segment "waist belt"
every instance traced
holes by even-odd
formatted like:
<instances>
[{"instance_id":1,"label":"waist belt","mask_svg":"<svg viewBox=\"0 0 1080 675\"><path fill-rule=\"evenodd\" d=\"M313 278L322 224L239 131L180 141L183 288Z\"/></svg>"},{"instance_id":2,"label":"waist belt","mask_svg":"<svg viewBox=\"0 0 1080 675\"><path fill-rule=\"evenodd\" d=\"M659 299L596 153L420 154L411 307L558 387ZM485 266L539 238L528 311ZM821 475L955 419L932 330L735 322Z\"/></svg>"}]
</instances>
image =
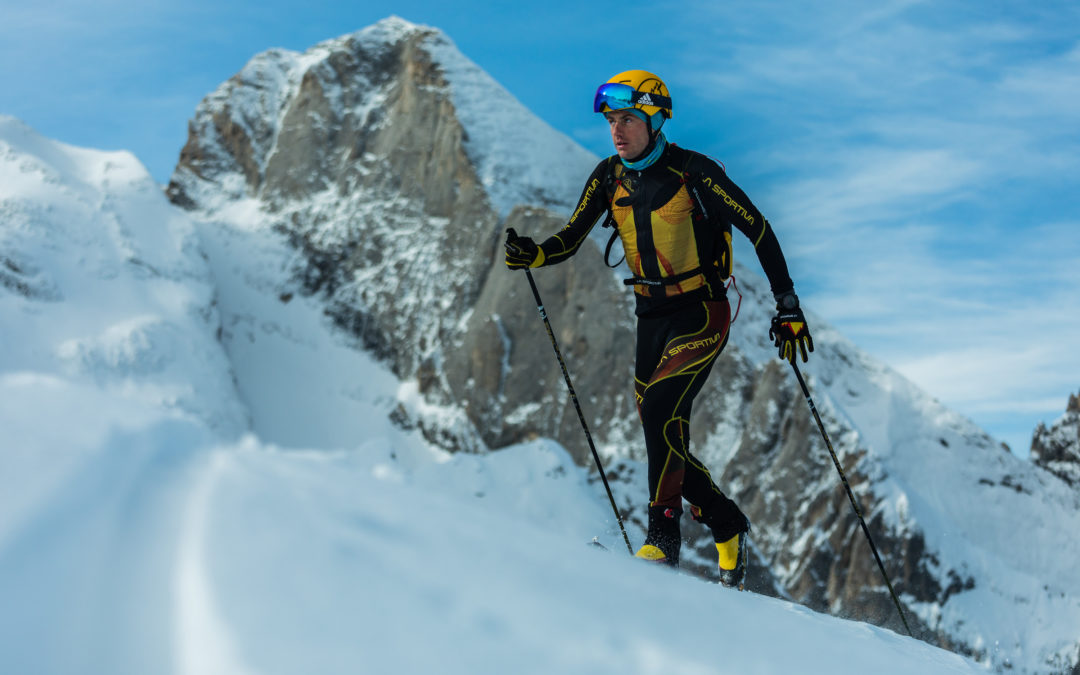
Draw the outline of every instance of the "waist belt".
<instances>
[{"instance_id":1,"label":"waist belt","mask_svg":"<svg viewBox=\"0 0 1080 675\"><path fill-rule=\"evenodd\" d=\"M701 267L699 267L673 276L660 278L632 277L623 280L624 285L641 285L658 287L678 284L694 277L705 273Z\"/></svg>"}]
</instances>

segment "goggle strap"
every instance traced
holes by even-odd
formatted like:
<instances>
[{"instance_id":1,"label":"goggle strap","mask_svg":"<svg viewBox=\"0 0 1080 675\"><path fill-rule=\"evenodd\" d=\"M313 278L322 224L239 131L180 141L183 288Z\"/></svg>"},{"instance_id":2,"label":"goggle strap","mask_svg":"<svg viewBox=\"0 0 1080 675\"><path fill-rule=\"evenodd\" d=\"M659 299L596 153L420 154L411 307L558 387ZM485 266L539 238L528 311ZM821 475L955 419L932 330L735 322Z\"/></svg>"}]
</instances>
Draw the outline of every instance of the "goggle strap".
<instances>
[{"instance_id":1,"label":"goggle strap","mask_svg":"<svg viewBox=\"0 0 1080 675\"><path fill-rule=\"evenodd\" d=\"M670 97L660 95L651 93L634 91L631 98L632 104L649 105L661 108L671 109L671 101Z\"/></svg>"}]
</instances>

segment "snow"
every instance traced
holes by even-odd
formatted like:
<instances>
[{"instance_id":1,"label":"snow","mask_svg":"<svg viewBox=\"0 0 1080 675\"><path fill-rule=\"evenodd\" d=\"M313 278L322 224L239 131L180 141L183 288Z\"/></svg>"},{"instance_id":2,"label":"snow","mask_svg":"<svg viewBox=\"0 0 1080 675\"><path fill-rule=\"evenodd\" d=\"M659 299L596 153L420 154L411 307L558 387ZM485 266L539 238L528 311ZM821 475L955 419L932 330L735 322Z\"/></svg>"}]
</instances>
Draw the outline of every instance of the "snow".
<instances>
[{"instance_id":1,"label":"snow","mask_svg":"<svg viewBox=\"0 0 1080 675\"><path fill-rule=\"evenodd\" d=\"M645 565L627 556L604 493L560 446L541 439L492 454L447 454L390 421L390 412L411 391L328 327L316 304L291 292L284 278L289 254L272 233L194 218L170 206L133 156L77 149L42 138L14 119L3 117L0 131L0 429L0 673L242 673L433 672L596 673L983 672L982 668L959 656L872 626L820 615L788 602L738 592ZM231 211L257 217L256 205L237 203ZM611 552L586 545L595 535Z\"/></svg>"},{"instance_id":2,"label":"snow","mask_svg":"<svg viewBox=\"0 0 1080 675\"><path fill-rule=\"evenodd\" d=\"M517 204L539 204L560 212L572 212L585 180L599 159L535 115L485 72L461 53L445 34L438 32L426 44L426 48L440 65L447 79L455 110L464 128L468 130L466 149L493 204L503 218ZM376 25L401 22L392 19Z\"/></svg>"}]
</instances>

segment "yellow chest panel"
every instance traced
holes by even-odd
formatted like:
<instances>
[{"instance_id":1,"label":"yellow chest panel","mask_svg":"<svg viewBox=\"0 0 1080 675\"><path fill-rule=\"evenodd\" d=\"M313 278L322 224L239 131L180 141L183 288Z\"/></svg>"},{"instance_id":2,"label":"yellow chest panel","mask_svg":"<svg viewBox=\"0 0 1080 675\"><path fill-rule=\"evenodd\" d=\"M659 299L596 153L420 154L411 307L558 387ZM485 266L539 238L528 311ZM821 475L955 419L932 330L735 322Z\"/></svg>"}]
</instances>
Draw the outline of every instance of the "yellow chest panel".
<instances>
[{"instance_id":1,"label":"yellow chest panel","mask_svg":"<svg viewBox=\"0 0 1080 675\"><path fill-rule=\"evenodd\" d=\"M615 191L612 207L612 214L616 223L629 267L634 275L640 277L654 277L657 269L660 277L670 277L692 270L701 266L692 220L692 201L685 186L681 186L674 196L659 208L649 213L649 222L642 224L637 222L632 206L619 206L618 202L630 193L620 184ZM706 282L700 274L675 285L656 287L635 285L635 292L647 296L677 295L700 287Z\"/></svg>"}]
</instances>

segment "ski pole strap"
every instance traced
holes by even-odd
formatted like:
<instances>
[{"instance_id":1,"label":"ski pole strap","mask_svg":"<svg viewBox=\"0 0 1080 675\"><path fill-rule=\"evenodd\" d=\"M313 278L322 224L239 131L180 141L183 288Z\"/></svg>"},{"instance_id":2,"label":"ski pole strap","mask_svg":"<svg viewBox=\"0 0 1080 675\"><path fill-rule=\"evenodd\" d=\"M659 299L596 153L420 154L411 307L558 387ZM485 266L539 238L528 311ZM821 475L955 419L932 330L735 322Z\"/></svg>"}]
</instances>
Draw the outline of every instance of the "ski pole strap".
<instances>
[{"instance_id":1,"label":"ski pole strap","mask_svg":"<svg viewBox=\"0 0 1080 675\"><path fill-rule=\"evenodd\" d=\"M700 266L691 270L673 276L660 278L634 277L623 280L624 285L642 285L658 287L677 284L704 273Z\"/></svg>"},{"instance_id":2,"label":"ski pole strap","mask_svg":"<svg viewBox=\"0 0 1080 675\"><path fill-rule=\"evenodd\" d=\"M734 323L737 319L740 309L741 309L742 295L737 286L734 274L729 277L728 283L725 286L725 294L728 288L733 288L738 296L738 302L734 313L730 320L729 325Z\"/></svg>"},{"instance_id":3,"label":"ski pole strap","mask_svg":"<svg viewBox=\"0 0 1080 675\"><path fill-rule=\"evenodd\" d=\"M610 254L614 244L619 235L618 229L615 226L615 221L609 210L608 216L603 225L603 227L613 227L614 229L607 243L604 254L604 263L610 268L615 268L625 259L625 255L616 264L611 264L609 261Z\"/></svg>"}]
</instances>

